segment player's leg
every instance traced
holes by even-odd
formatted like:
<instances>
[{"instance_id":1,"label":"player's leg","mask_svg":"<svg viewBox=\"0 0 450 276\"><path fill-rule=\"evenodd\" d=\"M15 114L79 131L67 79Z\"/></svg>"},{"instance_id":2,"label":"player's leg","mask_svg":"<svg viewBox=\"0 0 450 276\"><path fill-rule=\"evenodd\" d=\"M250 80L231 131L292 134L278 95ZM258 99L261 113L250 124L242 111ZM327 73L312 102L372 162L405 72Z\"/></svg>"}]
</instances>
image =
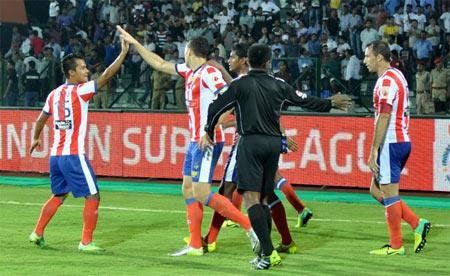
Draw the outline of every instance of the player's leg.
<instances>
[{"instance_id":1,"label":"player's leg","mask_svg":"<svg viewBox=\"0 0 450 276\"><path fill-rule=\"evenodd\" d=\"M207 244L211 245L216 242L219 233L222 226L226 220L221 214L215 211L212 218L209 230L207 234L204 239ZM219 194L221 194L230 200L232 199L233 193L236 189L236 185L235 184L231 182L227 182L223 181L220 188L219 189ZM233 222L229 221L237 226L239 226ZM214 250L215 248L215 244L214 246Z\"/></svg>"},{"instance_id":2,"label":"player's leg","mask_svg":"<svg viewBox=\"0 0 450 276\"><path fill-rule=\"evenodd\" d=\"M276 248L277 252L286 252L292 254L297 253L297 247L291 236L287 222L285 210L281 200L277 197L275 193L271 193L273 194L268 196L268 205L271 211L271 216L279 233L281 237L281 242Z\"/></svg>"},{"instance_id":3,"label":"player's leg","mask_svg":"<svg viewBox=\"0 0 450 276\"><path fill-rule=\"evenodd\" d=\"M193 169L193 159L196 148L196 143L191 142L187 151L183 167L183 183L182 185L183 195L186 205L187 222L190 234L188 245L168 255L171 256L181 256L185 255L192 256L199 256L203 255L203 251L201 233L201 227L203 216L203 205L195 199L192 184L192 174L196 175L198 172Z\"/></svg>"},{"instance_id":4,"label":"player's leg","mask_svg":"<svg viewBox=\"0 0 450 276\"><path fill-rule=\"evenodd\" d=\"M245 231L249 232L251 228L249 219L233 206L230 200L223 196L217 193L211 192L210 185L212 182L213 173L223 147L223 142L214 146L211 153L204 152L198 149L197 154L198 158L194 158L194 168L197 167L198 169L197 175L193 179L193 190L194 198L199 201L215 210L221 215L234 221L240 225Z\"/></svg>"},{"instance_id":5,"label":"player's leg","mask_svg":"<svg viewBox=\"0 0 450 276\"><path fill-rule=\"evenodd\" d=\"M310 209L305 207L304 203L300 200L292 186L286 179L280 175L278 171L276 172L274 183L275 181L276 188L282 191L286 198L298 213L298 217L296 227L305 227L310 219L312 218L313 214Z\"/></svg>"},{"instance_id":6,"label":"player's leg","mask_svg":"<svg viewBox=\"0 0 450 276\"><path fill-rule=\"evenodd\" d=\"M99 190L97 184L97 180L91 165L85 155L71 155L69 156L63 156L64 164L61 163L62 171L68 183L69 188L75 198L84 197L85 199L85 206L83 210L83 227L81 240L78 249L83 252L96 252L104 250L97 246L93 241L93 234L96 228L98 220L98 212L100 201Z\"/></svg>"},{"instance_id":7,"label":"player's leg","mask_svg":"<svg viewBox=\"0 0 450 276\"><path fill-rule=\"evenodd\" d=\"M372 197L380 203L380 204L384 206L383 198L383 194L381 190L379 185L374 177L372 177L370 188L370 193Z\"/></svg>"},{"instance_id":8,"label":"player's leg","mask_svg":"<svg viewBox=\"0 0 450 276\"><path fill-rule=\"evenodd\" d=\"M58 162L60 157L52 156L49 161L51 182L52 196L43 206L38 220L34 230L29 237L29 241L41 247L45 247L44 234L44 230L63 202L68 195L69 190L67 184L61 171Z\"/></svg>"}]
</instances>

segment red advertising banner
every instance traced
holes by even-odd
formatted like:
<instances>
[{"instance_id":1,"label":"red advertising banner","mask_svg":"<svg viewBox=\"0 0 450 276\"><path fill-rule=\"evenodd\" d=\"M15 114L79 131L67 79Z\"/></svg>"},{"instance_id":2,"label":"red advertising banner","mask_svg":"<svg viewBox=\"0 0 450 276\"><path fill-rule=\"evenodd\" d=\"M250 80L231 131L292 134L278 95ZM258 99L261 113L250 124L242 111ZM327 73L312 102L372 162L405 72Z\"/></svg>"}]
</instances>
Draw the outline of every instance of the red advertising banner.
<instances>
[{"instance_id":1,"label":"red advertising banner","mask_svg":"<svg viewBox=\"0 0 450 276\"><path fill-rule=\"evenodd\" d=\"M86 140L86 155L90 160L97 175L108 176L162 178L180 179L185 150L189 142L188 120L186 114L154 113L133 113L89 112ZM369 118L320 116L283 116L283 122L289 136L293 137L299 145L299 151L282 156L280 163L280 172L291 182L297 184L356 187L369 187L371 175L367 166L373 131L373 119ZM14 110L0 110L0 171L48 172L48 159L52 141L52 134L47 126L42 133L42 145L31 157L28 152L38 111ZM413 147L411 155L401 179L401 189L433 191L433 144L435 139L434 120L428 119L412 119L410 128ZM220 179L228 155L233 134L233 129L227 129L226 134L227 142L215 173L215 179Z\"/></svg>"}]
</instances>

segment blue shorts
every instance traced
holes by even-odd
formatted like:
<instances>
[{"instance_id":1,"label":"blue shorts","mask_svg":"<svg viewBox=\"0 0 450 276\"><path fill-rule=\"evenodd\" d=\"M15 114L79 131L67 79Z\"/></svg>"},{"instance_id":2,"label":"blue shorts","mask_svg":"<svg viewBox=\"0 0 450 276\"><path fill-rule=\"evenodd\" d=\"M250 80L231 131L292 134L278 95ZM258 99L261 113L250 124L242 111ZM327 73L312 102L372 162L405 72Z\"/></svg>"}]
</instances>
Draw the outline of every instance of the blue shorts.
<instances>
[{"instance_id":1,"label":"blue shorts","mask_svg":"<svg viewBox=\"0 0 450 276\"><path fill-rule=\"evenodd\" d=\"M98 188L95 174L94 173L89 161L85 157L85 155L65 155L63 156L51 156L49 161L50 165L50 173L52 193L56 195L65 194L71 192L74 197L83 197L96 194L98 193Z\"/></svg>"},{"instance_id":2,"label":"blue shorts","mask_svg":"<svg viewBox=\"0 0 450 276\"><path fill-rule=\"evenodd\" d=\"M188 150L187 150L183 167L183 176L191 176L193 182L212 183L212 179L215 167L222 151L224 143L217 143L214 147L212 153L209 153L200 149L197 142L190 142Z\"/></svg>"},{"instance_id":3,"label":"blue shorts","mask_svg":"<svg viewBox=\"0 0 450 276\"><path fill-rule=\"evenodd\" d=\"M381 148L379 150L378 158L377 162L379 166L379 172L380 174L377 180L379 184L399 183L400 179L401 172L405 165L407 161L411 151L411 142L404 142L402 143L392 143L386 144Z\"/></svg>"}]
</instances>

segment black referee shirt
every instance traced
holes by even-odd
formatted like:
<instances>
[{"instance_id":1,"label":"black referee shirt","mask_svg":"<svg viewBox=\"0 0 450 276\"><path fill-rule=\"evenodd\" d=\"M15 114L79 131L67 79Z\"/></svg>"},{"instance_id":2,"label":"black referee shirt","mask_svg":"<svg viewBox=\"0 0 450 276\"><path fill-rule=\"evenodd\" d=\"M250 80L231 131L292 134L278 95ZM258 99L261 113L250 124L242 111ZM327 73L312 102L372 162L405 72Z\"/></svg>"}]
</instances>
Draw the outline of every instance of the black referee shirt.
<instances>
[{"instance_id":1,"label":"black referee shirt","mask_svg":"<svg viewBox=\"0 0 450 276\"><path fill-rule=\"evenodd\" d=\"M268 74L265 70L259 69L252 69L248 74L233 80L227 89L220 92L217 99L210 104L208 111L208 118L205 130L212 139L215 127L221 114L230 109L235 107L237 125L237 130L240 135L259 134L274 136L281 136L280 124L279 119L281 112L281 108L284 102L288 102L314 111L323 112L328 112L331 108L331 100L322 99L317 97L309 96L295 89L284 81Z\"/></svg>"},{"instance_id":2,"label":"black referee shirt","mask_svg":"<svg viewBox=\"0 0 450 276\"><path fill-rule=\"evenodd\" d=\"M40 77L39 73L35 70L28 70L23 76L23 80L25 88L25 91L39 91L40 83Z\"/></svg>"}]
</instances>

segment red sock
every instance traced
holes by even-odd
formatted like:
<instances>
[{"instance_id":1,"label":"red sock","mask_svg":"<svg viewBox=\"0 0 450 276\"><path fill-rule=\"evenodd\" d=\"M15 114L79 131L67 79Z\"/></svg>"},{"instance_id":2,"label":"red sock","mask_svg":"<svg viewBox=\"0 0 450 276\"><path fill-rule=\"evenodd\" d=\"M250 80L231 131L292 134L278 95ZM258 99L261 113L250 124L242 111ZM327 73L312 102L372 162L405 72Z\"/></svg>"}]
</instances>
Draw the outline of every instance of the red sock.
<instances>
[{"instance_id":1,"label":"red sock","mask_svg":"<svg viewBox=\"0 0 450 276\"><path fill-rule=\"evenodd\" d=\"M249 231L251 228L251 226L249 218L243 214L225 197L216 193L214 193L209 196L209 201L207 205L212 208L224 217L229 219L239 224L244 230Z\"/></svg>"},{"instance_id":2,"label":"red sock","mask_svg":"<svg viewBox=\"0 0 450 276\"><path fill-rule=\"evenodd\" d=\"M283 178L279 181L283 180L287 182L281 187L281 190L284 194L286 198L297 212L300 213L302 212L305 207L296 194L294 189L293 188L290 183L288 183L286 179Z\"/></svg>"},{"instance_id":3,"label":"red sock","mask_svg":"<svg viewBox=\"0 0 450 276\"><path fill-rule=\"evenodd\" d=\"M41 213L34 231L37 235L42 236L43 236L44 230L47 225L51 219L57 211L58 207L62 204L62 201L58 198L54 196L52 196L43 206L41 212Z\"/></svg>"},{"instance_id":4,"label":"red sock","mask_svg":"<svg viewBox=\"0 0 450 276\"><path fill-rule=\"evenodd\" d=\"M84 226L83 224L82 240L82 244L85 245L89 244L92 240L93 233L96 227L97 222L98 218L98 212L99 202L101 202L97 199L86 199L85 203L85 207L83 213L83 220Z\"/></svg>"},{"instance_id":5,"label":"red sock","mask_svg":"<svg viewBox=\"0 0 450 276\"><path fill-rule=\"evenodd\" d=\"M286 215L284 207L280 201L273 206L271 208L271 215L274 222L279 233L280 233L282 241L282 244L287 245L291 243L292 241L292 237L291 237L286 218Z\"/></svg>"},{"instance_id":6,"label":"red sock","mask_svg":"<svg viewBox=\"0 0 450 276\"><path fill-rule=\"evenodd\" d=\"M402 219L406 221L411 227L413 230L416 229L419 223L419 218L409 207L402 199L400 202L401 203L402 213Z\"/></svg>"},{"instance_id":7,"label":"red sock","mask_svg":"<svg viewBox=\"0 0 450 276\"><path fill-rule=\"evenodd\" d=\"M232 198L232 202L235 207L239 210L241 210L242 200L243 202L243 196L239 193L238 192L236 189L233 193Z\"/></svg>"},{"instance_id":8,"label":"red sock","mask_svg":"<svg viewBox=\"0 0 450 276\"><path fill-rule=\"evenodd\" d=\"M393 249L397 249L401 247L402 245L401 221L402 215L402 208L400 203L399 201L385 208L386 212L385 213L389 231L390 237L390 244Z\"/></svg>"},{"instance_id":9,"label":"red sock","mask_svg":"<svg viewBox=\"0 0 450 276\"><path fill-rule=\"evenodd\" d=\"M205 237L205 239L208 244L212 243L216 241L222 225L225 219L224 217L217 212L214 212L209 230L208 234Z\"/></svg>"},{"instance_id":10,"label":"red sock","mask_svg":"<svg viewBox=\"0 0 450 276\"><path fill-rule=\"evenodd\" d=\"M190 233L190 243L189 245L194 248L202 248L201 232L201 228L203 216L203 207L201 203L197 201L187 205L187 221Z\"/></svg>"}]
</instances>

